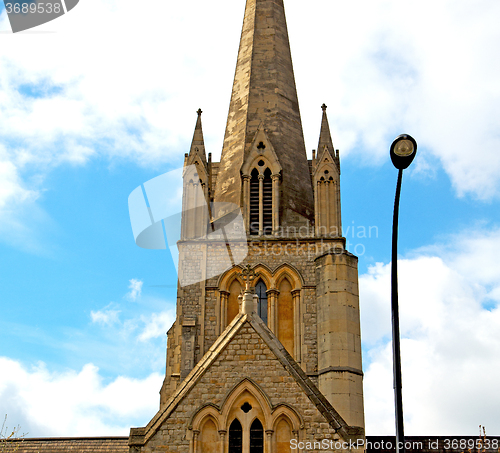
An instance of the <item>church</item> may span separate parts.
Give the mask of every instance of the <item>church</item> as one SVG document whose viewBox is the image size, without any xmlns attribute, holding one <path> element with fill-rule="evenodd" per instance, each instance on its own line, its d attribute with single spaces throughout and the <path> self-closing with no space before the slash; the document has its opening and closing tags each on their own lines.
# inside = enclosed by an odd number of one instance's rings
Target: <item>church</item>
<svg viewBox="0 0 500 453">
<path fill-rule="evenodd" d="M 131 428 L 129 437 L 28 439 L 8 446 L 20 452 L 68 452 L 144 453 L 163 452 L 190 453 L 268 453 L 338 451 L 365 451 L 363 388 L 357 258 L 346 249 L 341 226 L 340 169 L 339 151 L 334 148 L 329 128 L 326 104 L 318 118 L 319 141 L 309 160 L 306 152 L 291 56 L 283 0 L 247 0 L 220 163 L 214 162 L 205 149 L 202 127 L 202 110 L 198 110 L 192 145 L 184 161 L 181 232 L 178 245 L 179 259 L 176 321 L 167 333 L 166 374 L 160 393 L 159 410 L 145 427 Z"/>
<path fill-rule="evenodd" d="M 184 159 L 181 238 L 178 242 L 179 260 L 176 320 L 167 335 L 166 375 L 160 392 L 159 410 L 145 427 L 131 428 L 129 438 L 25 440 L 21 451 L 66 451 L 71 450 L 143 453 L 157 452 L 202 453 L 281 453 L 293 451 L 340 451 L 358 449 L 364 452 L 364 419 L 357 258 L 346 250 L 341 230 L 339 151 L 333 147 L 325 104 L 318 115 L 319 143 L 311 158 L 307 158 L 292 63 L 283 0 L 247 0 L 222 152 L 220 162 L 214 162 L 205 149 L 202 127 L 202 113 L 199 109 L 191 147 Z"/>
<path fill-rule="evenodd" d="M 159 410 L 145 427 L 131 428 L 129 437 L 15 439 L 1 445 L 3 452 L 36 453 L 98 452 L 109 453 L 258 453 L 368 451 L 395 452 L 394 436 L 365 436 L 357 257 L 347 250 L 341 224 L 340 169 L 339 151 L 334 148 L 324 103 L 321 120 L 318 112 L 319 139 L 317 148 L 307 157 L 294 77 L 283 0 L 247 0 L 220 163 L 214 162 L 204 146 L 201 108 L 198 112 L 191 148 L 185 156 L 183 175 L 182 215 L 180 230 L 176 321 L 167 333 L 166 374 L 160 393 Z M 463 451 L 445 446 L 454 437 L 407 437 L 419 452 Z"/>
<path fill-rule="evenodd" d="M 322 109 L 318 147 L 309 161 L 306 152 L 292 64 L 283 0 L 247 0 L 223 147 L 220 162 L 213 162 L 204 145 L 201 114 L 199 109 L 191 148 L 185 157 L 181 237 L 179 244 L 179 278 L 176 321 L 168 333 L 166 375 L 160 393 L 160 409 L 145 428 L 131 428 L 129 443 L 131 452 L 277 453 L 290 452 L 293 445 L 299 451 L 363 449 L 364 421 L 357 258 L 346 250 L 341 230 L 339 151 L 333 147 L 325 104 Z M 240 216 L 241 222 L 230 222 Z"/>
</svg>

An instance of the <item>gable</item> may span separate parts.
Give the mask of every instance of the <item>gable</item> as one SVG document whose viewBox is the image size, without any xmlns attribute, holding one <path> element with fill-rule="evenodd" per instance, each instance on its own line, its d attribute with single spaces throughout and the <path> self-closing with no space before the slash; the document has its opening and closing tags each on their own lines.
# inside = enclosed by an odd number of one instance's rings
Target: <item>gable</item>
<svg viewBox="0 0 500 453">
<path fill-rule="evenodd" d="M 188 450 L 190 443 L 206 419 L 219 430 L 226 430 L 231 422 L 242 414 L 240 408 L 244 401 L 250 401 L 254 411 L 262 419 L 265 430 L 272 430 L 284 416 L 302 438 L 316 439 L 321 438 L 340 438 L 339 433 L 346 437 L 346 426 L 337 426 L 322 413 L 320 406 L 329 404 L 302 372 L 304 383 L 300 383 L 289 367 L 296 364 L 290 356 L 286 357 L 276 349 L 282 345 L 258 318 L 240 314 L 228 327 L 216 343 L 185 380 L 186 386 L 173 395 L 165 413 L 157 415 L 143 432 L 143 451 L 162 450 L 165 446 L 174 445 L 181 451 Z M 273 345 L 270 341 L 278 342 Z"/>
</svg>

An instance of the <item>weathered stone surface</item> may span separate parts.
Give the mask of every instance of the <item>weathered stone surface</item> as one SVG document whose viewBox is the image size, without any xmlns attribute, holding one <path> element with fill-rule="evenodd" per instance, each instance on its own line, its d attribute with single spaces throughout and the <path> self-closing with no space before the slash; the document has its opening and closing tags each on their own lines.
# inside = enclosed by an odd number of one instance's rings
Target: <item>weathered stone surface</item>
<svg viewBox="0 0 500 453">
<path fill-rule="evenodd" d="M 259 409 L 263 413 L 268 413 L 267 418 L 262 417 L 271 438 L 274 428 L 272 414 L 281 407 L 286 407 L 300 418 L 300 427 L 295 434 L 297 439 L 319 441 L 324 439 L 355 440 L 363 437 L 363 430 L 353 430 L 335 410 L 258 316 L 240 313 L 217 340 L 147 427 L 131 431 L 131 446 L 144 452 L 165 451 L 188 452 L 193 450 L 193 440 L 197 435 L 196 425 L 197 413 L 205 407 L 213 407 L 215 420 L 223 424 L 231 412 L 226 406 L 234 389 L 247 379 L 253 388 L 262 394 L 264 403 L 258 401 L 251 392 L 245 397 L 255 405 L 262 404 L 270 406 Z"/>
<path fill-rule="evenodd" d="M 242 184 L 240 172 L 258 128 L 262 123 L 282 167 L 281 212 L 282 224 L 295 223 L 293 212 L 299 215 L 301 224 L 307 219 L 313 219 L 313 195 L 304 141 L 283 4 L 283 0 L 249 0 L 246 5 L 245 14 L 222 154 L 215 191 L 215 201 L 231 202 L 242 207 Z"/>
</svg>

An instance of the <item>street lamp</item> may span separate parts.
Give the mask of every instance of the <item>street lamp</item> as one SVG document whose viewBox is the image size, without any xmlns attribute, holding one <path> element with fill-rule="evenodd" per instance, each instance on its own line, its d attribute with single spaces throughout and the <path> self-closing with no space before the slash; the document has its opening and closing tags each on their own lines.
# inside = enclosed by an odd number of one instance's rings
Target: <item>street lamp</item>
<svg viewBox="0 0 500 453">
<path fill-rule="evenodd" d="M 409 166 L 415 157 L 417 149 L 417 143 L 412 137 L 406 134 L 401 134 L 393 142 L 390 149 L 390 153 L 391 159 L 395 167 L 399 170 L 395 198 L 393 218 L 392 251 L 391 286 L 391 303 L 392 325 L 393 353 L 393 365 L 394 387 L 396 414 L 396 449 L 397 453 L 405 453 L 404 438 L 403 407 L 402 404 L 402 388 L 401 365 L 400 342 L 399 314 L 398 297 L 397 264 L 397 240 L 398 224 L 399 204 L 403 170 Z"/>
</svg>

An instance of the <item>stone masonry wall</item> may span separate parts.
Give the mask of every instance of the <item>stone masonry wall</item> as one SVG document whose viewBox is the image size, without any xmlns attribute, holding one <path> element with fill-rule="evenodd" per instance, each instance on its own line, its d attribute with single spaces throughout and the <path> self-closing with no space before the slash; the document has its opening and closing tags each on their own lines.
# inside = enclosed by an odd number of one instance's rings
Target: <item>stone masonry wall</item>
<svg viewBox="0 0 500 453">
<path fill-rule="evenodd" d="M 247 321 L 233 338 L 196 384 L 179 404 L 157 432 L 142 449 L 143 453 L 163 452 L 188 453 L 189 449 L 191 433 L 188 427 L 191 418 L 199 408 L 208 403 L 220 406 L 228 393 L 246 377 L 251 378 L 267 395 L 273 406 L 285 403 L 292 407 L 303 418 L 304 426 L 299 435 L 301 440 L 314 442 L 326 439 L 338 439 L 339 437 L 326 421 L 316 407 L 305 394 L 296 382 L 289 374 L 262 339 Z M 307 450 L 318 453 L 322 450 Z"/>
<path fill-rule="evenodd" d="M 295 270 L 299 275 L 301 291 L 300 298 L 301 304 L 299 323 L 294 335 L 301 335 L 301 352 L 299 357 L 294 357 L 311 379 L 318 385 L 317 312 L 317 301 L 316 288 L 317 282 L 315 258 L 326 250 L 343 245 L 340 240 L 329 240 L 310 238 L 270 238 L 257 238 L 241 244 L 231 242 L 232 256 L 243 256 L 247 250 L 248 255 L 240 265 L 250 264 L 252 267 L 260 264 L 266 266 L 273 274 L 283 265 Z M 231 268 L 226 243 L 221 241 L 198 241 L 184 242 L 180 246 L 185 262 L 181 263 L 185 278 L 194 280 L 198 276 L 207 275 L 206 281 L 197 283 L 181 288 L 179 292 L 179 304 L 181 311 L 177 316 L 187 316 L 196 318 L 195 354 L 193 367 L 216 340 L 226 326 L 220 325 L 220 314 L 218 285 L 222 274 Z M 169 355 L 167 376 L 174 362 L 187 363 L 184 357 L 173 357 Z M 166 400 L 173 390 L 172 386 L 165 386 L 162 392 L 162 402 Z M 173 342 L 180 353 L 182 340 L 179 332 Z M 179 319 L 180 327 L 183 319 Z M 190 370 L 184 370 L 183 374 Z M 170 383 L 170 375 L 167 379 Z"/>
</svg>

